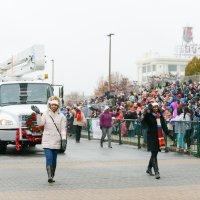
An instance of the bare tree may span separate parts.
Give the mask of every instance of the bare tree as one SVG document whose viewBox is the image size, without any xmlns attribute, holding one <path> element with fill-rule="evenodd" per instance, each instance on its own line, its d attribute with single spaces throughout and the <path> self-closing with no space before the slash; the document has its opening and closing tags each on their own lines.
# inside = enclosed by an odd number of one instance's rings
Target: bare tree
<svg viewBox="0 0 200 200">
<path fill-rule="evenodd" d="M 84 101 L 84 95 L 77 92 L 72 92 L 64 97 L 66 98 L 65 99 L 66 105 L 71 106 L 75 104 L 77 104 L 75 105 L 82 103 L 80 102 Z"/>
<path fill-rule="evenodd" d="M 117 72 L 116 72 L 111 75 L 111 92 L 114 92 L 116 94 L 122 93 L 126 93 L 132 91 L 133 89 L 133 87 L 130 80 L 128 78 L 121 74 Z M 108 77 L 106 80 L 102 77 L 98 80 L 97 87 L 94 92 L 95 96 L 101 96 L 105 94 L 108 90 Z"/>
</svg>

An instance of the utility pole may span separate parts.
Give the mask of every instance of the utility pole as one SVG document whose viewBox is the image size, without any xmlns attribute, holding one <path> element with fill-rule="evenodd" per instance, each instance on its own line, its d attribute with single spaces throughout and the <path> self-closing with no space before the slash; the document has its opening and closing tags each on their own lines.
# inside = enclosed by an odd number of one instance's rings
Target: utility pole
<svg viewBox="0 0 200 200">
<path fill-rule="evenodd" d="M 111 33 L 107 35 L 109 38 L 109 76 L 108 77 L 109 81 L 108 79 L 109 83 L 109 85 L 108 89 L 110 93 L 111 91 L 111 37 L 115 34 Z"/>
<path fill-rule="evenodd" d="M 54 85 L 54 59 L 51 60 L 52 64 L 52 85 Z"/>
</svg>

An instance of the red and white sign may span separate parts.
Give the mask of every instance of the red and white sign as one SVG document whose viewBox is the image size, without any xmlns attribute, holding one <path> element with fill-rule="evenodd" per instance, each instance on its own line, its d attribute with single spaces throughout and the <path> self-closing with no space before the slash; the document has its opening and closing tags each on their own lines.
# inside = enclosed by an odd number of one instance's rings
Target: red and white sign
<svg viewBox="0 0 200 200">
<path fill-rule="evenodd" d="M 183 30 L 183 40 L 187 43 L 191 42 L 193 39 L 193 34 L 192 29 L 194 28 L 190 27 L 184 27 Z"/>
</svg>

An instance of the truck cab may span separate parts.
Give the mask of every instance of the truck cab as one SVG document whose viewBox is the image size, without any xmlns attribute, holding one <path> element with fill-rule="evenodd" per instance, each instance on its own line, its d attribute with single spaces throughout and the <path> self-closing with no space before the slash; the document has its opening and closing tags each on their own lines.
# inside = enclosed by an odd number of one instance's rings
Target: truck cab
<svg viewBox="0 0 200 200">
<path fill-rule="evenodd" d="M 34 146 L 37 144 L 41 144 L 42 135 L 42 131 L 38 131 L 30 130 L 27 126 L 27 121 L 31 116 L 33 112 L 31 108 L 32 105 L 36 105 L 40 110 L 41 114 L 47 110 L 47 104 L 49 97 L 53 95 L 54 89 L 52 85 L 46 79 L 36 78 L 36 79 L 31 76 L 31 78 L 23 77 L 28 73 L 44 70 L 44 50 L 42 45 L 36 45 L 16 55 L 14 60 L 13 58 L 3 63 L 0 63 L 0 153 L 5 153 L 7 149 L 7 145 L 11 144 L 15 145 L 17 151 L 21 151 L 25 147 L 30 146 Z M 60 96 L 63 102 L 63 86 L 58 86 L 60 87 L 59 91 L 61 91 Z M 34 125 L 37 126 L 36 121 L 38 120 L 34 120 Z"/>
<path fill-rule="evenodd" d="M 22 143 L 22 148 L 27 145 L 32 146 L 36 145 L 41 143 L 41 139 L 42 133 L 35 133 L 28 131 L 26 125 L 26 121 L 32 112 L 31 107 L 33 105 L 37 105 L 41 112 L 44 112 L 47 108 L 47 102 L 49 97 L 53 95 L 53 90 L 50 84 L 41 82 L 22 82 L 15 82 L 1 83 L 0 86 L 0 152 L 3 153 L 5 152 L 8 144 L 16 144 L 16 131 L 23 128 L 27 130 L 29 137 L 31 136 L 36 138 L 36 136 L 38 141 L 32 142 L 25 138 L 20 137 L 18 142 Z"/>
</svg>

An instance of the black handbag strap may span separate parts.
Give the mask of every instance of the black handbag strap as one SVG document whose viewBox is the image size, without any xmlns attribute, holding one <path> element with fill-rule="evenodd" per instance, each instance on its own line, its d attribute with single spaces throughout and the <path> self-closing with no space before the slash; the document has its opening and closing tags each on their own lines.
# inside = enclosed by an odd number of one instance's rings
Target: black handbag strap
<svg viewBox="0 0 200 200">
<path fill-rule="evenodd" d="M 55 122 L 52 116 L 50 115 L 49 115 L 53 122 L 60 136 L 62 142 L 62 136 L 56 124 L 55 123 Z"/>
</svg>

